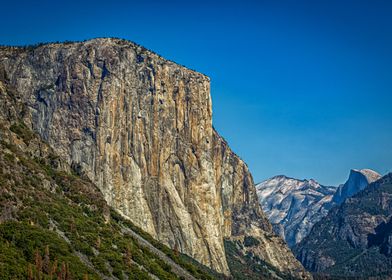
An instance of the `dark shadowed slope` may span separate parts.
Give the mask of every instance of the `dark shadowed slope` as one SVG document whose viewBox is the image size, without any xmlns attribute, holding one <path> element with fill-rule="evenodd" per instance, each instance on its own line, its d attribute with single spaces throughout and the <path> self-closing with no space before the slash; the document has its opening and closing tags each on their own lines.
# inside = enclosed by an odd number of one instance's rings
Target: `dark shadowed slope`
<svg viewBox="0 0 392 280">
<path fill-rule="evenodd" d="M 314 226 L 309 236 L 295 247 L 297 258 L 310 270 L 315 272 L 338 276 L 349 276 L 357 278 L 366 278 L 372 276 L 378 276 L 382 278 L 392 275 L 392 259 L 391 250 L 392 246 L 391 229 L 392 203 L 392 173 L 389 174 L 374 182 L 353 197 L 347 199 L 341 206 L 333 208 L 326 217 Z"/>
</svg>

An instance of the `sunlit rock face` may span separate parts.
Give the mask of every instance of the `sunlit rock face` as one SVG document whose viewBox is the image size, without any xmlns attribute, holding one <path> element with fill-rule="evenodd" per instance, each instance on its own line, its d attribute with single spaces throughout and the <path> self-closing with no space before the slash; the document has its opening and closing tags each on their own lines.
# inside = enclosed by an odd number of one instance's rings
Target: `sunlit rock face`
<svg viewBox="0 0 392 280">
<path fill-rule="evenodd" d="M 363 170 L 352 169 L 349 176 L 348 180 L 342 185 L 340 185 L 333 197 L 333 203 L 341 204 L 345 199 L 350 197 L 362 190 L 371 183 L 381 178 L 381 175 L 374 171 L 370 169 L 361 169 Z"/>
<path fill-rule="evenodd" d="M 246 165 L 230 149 L 226 143 L 213 129 L 209 78 L 165 59 L 135 44 L 120 39 L 97 39 L 81 43 L 49 44 L 35 48 L 0 48 L 0 62 L 10 82 L 21 95 L 24 104 L 24 122 L 30 126 L 78 172 L 87 176 L 99 187 L 108 203 L 123 215 L 164 243 L 189 255 L 220 272 L 230 274 L 223 243 L 224 238 L 238 239 L 250 234 L 263 241 L 254 251 L 263 259 L 284 271 L 300 277 L 308 277 L 299 263 L 281 240 L 272 233 L 271 226 L 259 207 L 253 181 Z"/>
<path fill-rule="evenodd" d="M 351 197 L 356 194 L 367 186 L 381 177 L 377 172 L 369 169 L 364 169 L 360 170 L 352 169 L 346 182 L 338 187 L 328 186 L 324 186 L 312 179 L 308 180 L 299 180 L 281 175 L 273 177 L 256 185 L 259 202 L 263 210 L 272 224 L 276 233 L 282 236 L 291 248 L 297 244 L 309 234 L 313 226 L 328 214 L 329 210 L 333 207 L 341 204 L 346 199 Z"/>
<path fill-rule="evenodd" d="M 300 180 L 280 175 L 262 182 L 256 185 L 257 192 L 259 201 L 270 222 L 273 224 L 275 232 L 281 235 L 291 247 L 298 243 L 308 235 L 313 225 L 325 217 L 332 206 L 331 200 L 337 187 L 324 186 L 313 180 Z"/>
</svg>

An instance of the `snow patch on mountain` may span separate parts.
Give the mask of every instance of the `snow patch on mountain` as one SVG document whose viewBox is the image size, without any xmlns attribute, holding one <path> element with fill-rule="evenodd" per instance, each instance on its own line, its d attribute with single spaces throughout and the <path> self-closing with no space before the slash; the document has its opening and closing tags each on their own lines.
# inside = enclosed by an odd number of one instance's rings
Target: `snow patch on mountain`
<svg viewBox="0 0 392 280">
<path fill-rule="evenodd" d="M 283 237 L 291 248 L 309 234 L 314 224 L 326 216 L 329 210 L 334 206 L 341 204 L 345 199 L 354 195 L 365 188 L 369 184 L 379 179 L 381 175 L 370 169 L 352 169 L 346 182 L 338 187 L 328 186 L 324 186 L 312 179 L 308 180 L 301 180 L 288 177 L 283 175 L 275 176 L 256 185 L 257 194 L 260 204 L 273 226 L 275 232 Z"/>
<path fill-rule="evenodd" d="M 313 179 L 307 180 L 300 180 L 287 177 L 283 175 L 279 175 L 258 184 L 256 186 L 259 202 L 270 221 L 273 225 L 276 232 L 284 238 L 290 247 L 301 241 L 310 231 L 313 225 L 326 215 L 331 206 L 331 201 L 336 189 L 335 187 L 321 185 Z"/>
</svg>

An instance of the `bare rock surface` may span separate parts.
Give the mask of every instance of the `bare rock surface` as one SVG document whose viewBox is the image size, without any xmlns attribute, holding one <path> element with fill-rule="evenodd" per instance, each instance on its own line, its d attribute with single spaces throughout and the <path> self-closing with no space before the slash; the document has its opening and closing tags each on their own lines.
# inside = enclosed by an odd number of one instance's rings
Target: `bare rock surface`
<svg viewBox="0 0 392 280">
<path fill-rule="evenodd" d="M 333 197 L 333 203 L 341 204 L 345 199 L 350 197 L 361 191 L 371 183 L 381 178 L 381 175 L 374 171 L 370 169 L 363 169 L 359 170 L 355 169 L 351 169 L 348 180 L 342 185 L 340 185 Z"/>
<path fill-rule="evenodd" d="M 259 202 L 270 221 L 274 226 L 274 230 L 284 238 L 290 247 L 292 247 L 308 235 L 314 224 L 326 216 L 328 212 L 333 205 L 331 201 L 337 187 L 324 186 L 313 180 L 300 180 L 280 175 L 264 181 L 256 185 Z"/>
<path fill-rule="evenodd" d="M 275 176 L 256 185 L 259 202 L 263 210 L 272 224 L 275 232 L 284 238 L 288 245 L 292 248 L 306 237 L 310 232 L 314 224 L 315 224 L 324 218 L 332 207 L 339 205 L 365 188 L 371 183 L 381 178 L 381 175 L 370 169 L 352 169 L 346 182 L 338 187 L 328 186 L 321 185 L 313 179 L 307 180 L 301 180 L 288 177 L 283 175 Z"/>
<path fill-rule="evenodd" d="M 19 108 L 24 122 L 41 136 L 75 170 L 92 180 L 100 189 L 108 203 L 124 216 L 162 242 L 185 253 L 220 272 L 230 274 L 225 254 L 223 240 L 240 238 L 249 235 L 262 240 L 261 245 L 253 249 L 261 258 L 283 271 L 302 278 L 310 278 L 281 239 L 273 234 L 271 226 L 259 206 L 252 178 L 245 163 L 231 151 L 227 144 L 212 127 L 212 113 L 209 77 L 175 64 L 133 43 L 123 40 L 106 38 L 77 43 L 51 44 L 30 48 L 0 47 L 0 72 L 15 90 L 15 96 L 23 106 Z M 3 110 L 12 110 L 2 103 Z"/>
<path fill-rule="evenodd" d="M 392 274 L 391 236 L 392 230 L 392 173 L 389 173 L 366 187 L 351 198 L 347 198 L 340 206 L 332 208 L 324 219 L 315 224 L 310 234 L 294 248 L 298 259 L 311 271 L 342 277 L 351 277 L 357 279 L 369 279 L 373 277 L 380 279 L 389 279 Z"/>
</svg>

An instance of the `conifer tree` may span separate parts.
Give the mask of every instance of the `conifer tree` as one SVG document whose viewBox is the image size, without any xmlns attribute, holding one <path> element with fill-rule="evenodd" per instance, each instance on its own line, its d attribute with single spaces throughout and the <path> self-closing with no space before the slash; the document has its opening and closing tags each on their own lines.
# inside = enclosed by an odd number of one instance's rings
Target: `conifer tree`
<svg viewBox="0 0 392 280">
<path fill-rule="evenodd" d="M 29 262 L 28 269 L 28 280 L 32 280 L 34 279 L 32 266 Z"/>
<path fill-rule="evenodd" d="M 124 258 L 125 264 L 129 267 L 131 267 L 132 261 L 132 255 L 131 250 L 129 245 L 128 244 L 125 251 Z"/>
<path fill-rule="evenodd" d="M 47 274 L 50 274 L 51 273 L 50 260 L 49 251 L 49 247 L 47 244 L 45 248 L 45 253 L 43 261 L 43 272 Z"/>
<path fill-rule="evenodd" d="M 51 276 L 56 275 L 58 263 L 57 259 L 56 258 L 51 267 L 51 269 L 50 276 L 53 277 Z"/>
<path fill-rule="evenodd" d="M 41 279 L 42 277 L 42 258 L 38 250 L 36 250 L 35 253 L 35 263 L 37 275 L 36 279 Z"/>
</svg>

